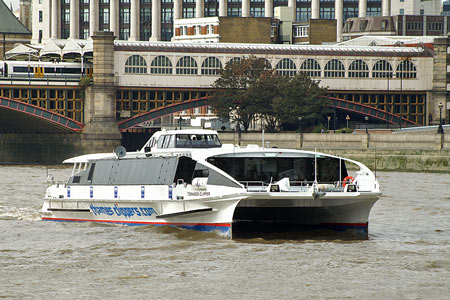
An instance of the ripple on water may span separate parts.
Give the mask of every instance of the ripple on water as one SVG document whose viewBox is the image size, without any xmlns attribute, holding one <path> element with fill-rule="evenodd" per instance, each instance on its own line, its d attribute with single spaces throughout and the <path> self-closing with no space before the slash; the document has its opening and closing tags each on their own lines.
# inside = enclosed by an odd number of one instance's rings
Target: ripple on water
<svg viewBox="0 0 450 300">
<path fill-rule="evenodd" d="M 449 174 L 426 174 L 427 188 L 422 185 L 423 175 L 418 173 L 377 173 L 384 195 L 375 205 L 370 216 L 369 240 L 348 240 L 344 238 L 305 235 L 295 238 L 284 236 L 257 236 L 232 240 L 225 239 L 213 233 L 205 233 L 176 228 L 151 226 L 135 227 L 108 224 L 40 222 L 39 212 L 45 190 L 46 169 L 42 167 L 0 167 L 0 178 L 3 178 L 0 189 L 0 298 L 41 300 L 52 298 L 83 299 L 131 298 L 174 299 L 414 299 L 447 299 L 450 274 L 450 223 L 448 219 L 450 196 L 442 192 L 444 185 L 450 181 Z M 65 179 L 71 170 L 51 170 L 56 179 Z"/>
</svg>

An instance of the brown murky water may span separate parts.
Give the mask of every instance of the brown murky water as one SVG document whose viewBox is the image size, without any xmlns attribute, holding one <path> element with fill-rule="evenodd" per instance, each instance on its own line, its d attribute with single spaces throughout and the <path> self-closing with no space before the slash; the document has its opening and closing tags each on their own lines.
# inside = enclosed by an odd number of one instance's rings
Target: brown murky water
<svg viewBox="0 0 450 300">
<path fill-rule="evenodd" d="M 148 227 L 134 227 L 81 223 L 41 222 L 39 212 L 46 186 L 46 168 L 39 166 L 0 166 L 0 299 L 243 299 L 448 299 L 450 292 L 450 174 L 378 173 L 384 196 L 373 208 L 370 219 L 370 240 L 352 241 L 321 237 L 298 239 L 255 239 L 227 240 L 214 234 L 168 228 Z M 57 179 L 65 179 L 71 171 L 67 169 L 51 170 Z"/>
</svg>

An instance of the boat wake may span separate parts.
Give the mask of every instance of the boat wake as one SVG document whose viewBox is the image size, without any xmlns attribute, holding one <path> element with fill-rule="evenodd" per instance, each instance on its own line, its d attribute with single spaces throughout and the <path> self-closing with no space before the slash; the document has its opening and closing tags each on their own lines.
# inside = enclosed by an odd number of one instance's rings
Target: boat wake
<svg viewBox="0 0 450 300">
<path fill-rule="evenodd" d="M 40 208 L 25 207 L 21 207 L 7 206 L 2 203 L 0 203 L 0 220 L 15 220 L 36 221 L 40 221 L 41 219 L 41 213 L 39 209 Z"/>
</svg>

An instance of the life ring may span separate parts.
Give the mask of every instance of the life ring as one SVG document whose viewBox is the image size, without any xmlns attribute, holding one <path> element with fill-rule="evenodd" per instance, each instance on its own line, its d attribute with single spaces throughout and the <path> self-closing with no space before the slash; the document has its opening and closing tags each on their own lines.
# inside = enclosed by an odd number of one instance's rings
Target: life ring
<svg viewBox="0 0 450 300">
<path fill-rule="evenodd" d="M 344 187 L 349 183 L 353 183 L 354 179 L 352 176 L 346 176 L 343 181 L 343 187 Z"/>
</svg>

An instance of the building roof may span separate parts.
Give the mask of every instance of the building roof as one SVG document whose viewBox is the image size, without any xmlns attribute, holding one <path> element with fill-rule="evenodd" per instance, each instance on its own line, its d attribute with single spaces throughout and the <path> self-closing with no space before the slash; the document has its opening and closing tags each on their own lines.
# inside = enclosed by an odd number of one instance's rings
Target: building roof
<svg viewBox="0 0 450 300">
<path fill-rule="evenodd" d="M 31 34 L 31 33 L 14 15 L 3 1 L 4 0 L 0 0 L 0 33 L 9 34 Z"/>
<path fill-rule="evenodd" d="M 269 54 L 292 55 L 312 55 L 353 56 L 357 55 L 364 56 L 433 56 L 421 47 L 393 47 L 371 46 L 359 46 L 323 45 L 295 45 L 273 44 L 249 44 L 227 43 L 193 43 L 137 41 L 135 42 L 114 40 L 115 50 L 122 51 L 139 51 L 166 52 L 206 53 L 213 53 L 217 54 L 221 53 L 250 54 Z"/>
<path fill-rule="evenodd" d="M 434 39 L 439 38 L 443 38 L 436 36 L 386 36 L 368 35 L 358 37 L 339 43 L 339 45 L 344 46 L 368 46 L 372 45 L 381 46 L 407 45 L 416 45 L 421 43 L 424 44 L 430 44 L 434 43 Z"/>
</svg>

